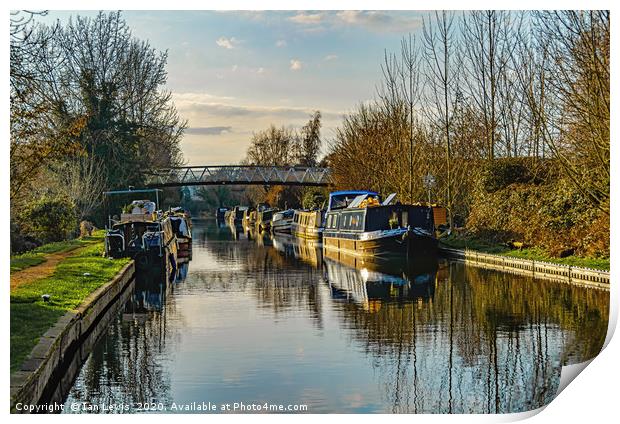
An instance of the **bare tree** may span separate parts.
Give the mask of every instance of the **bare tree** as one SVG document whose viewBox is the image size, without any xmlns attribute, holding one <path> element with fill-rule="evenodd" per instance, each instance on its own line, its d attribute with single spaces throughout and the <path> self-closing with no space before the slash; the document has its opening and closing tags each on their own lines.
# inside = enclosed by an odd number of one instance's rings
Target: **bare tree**
<svg viewBox="0 0 620 424">
<path fill-rule="evenodd" d="M 594 205 L 609 215 L 610 151 L 610 11 L 564 11 L 560 12 L 541 12 L 535 14 L 540 44 L 535 47 L 544 53 L 535 57 L 539 59 L 534 68 L 538 70 L 537 80 L 544 82 L 536 93 L 531 92 L 528 97 L 530 109 L 540 124 L 542 137 L 573 185 L 592 201 Z"/>
<path fill-rule="evenodd" d="M 417 113 L 416 108 L 419 103 L 421 92 L 419 71 L 421 60 L 420 50 L 414 37 L 410 34 L 401 40 L 400 55 L 384 53 L 384 63 L 380 66 L 384 77 L 383 82 L 378 91 L 379 97 L 386 109 L 399 108 L 406 104 L 407 119 L 405 123 L 408 130 L 408 176 L 408 198 L 411 203 L 414 199 L 414 169 L 417 163 L 414 145 L 414 137 Z"/>
<path fill-rule="evenodd" d="M 501 81 L 506 78 L 505 74 L 510 56 L 506 37 L 508 33 L 505 28 L 509 21 L 508 12 L 488 10 L 486 11 L 473 11 L 463 15 L 462 24 L 462 31 L 464 46 L 465 69 L 467 78 L 465 78 L 469 94 L 477 106 L 483 119 L 486 132 L 485 136 L 487 145 L 487 159 L 494 159 L 497 154 L 499 116 L 501 110 L 500 101 Z"/>
<path fill-rule="evenodd" d="M 103 168 L 101 167 L 94 156 L 83 153 L 70 157 L 63 161 L 51 164 L 48 175 L 46 186 L 57 194 L 61 194 L 72 200 L 76 207 L 77 215 L 79 220 L 91 218 L 93 213 L 102 203 L 102 197 L 101 188 L 105 183 L 105 177 Z"/>
<path fill-rule="evenodd" d="M 453 211 L 454 207 L 453 190 L 453 178 L 452 174 L 453 164 L 451 138 L 451 121 L 455 99 L 454 96 L 457 90 L 456 84 L 458 76 L 458 69 L 455 36 L 454 13 L 444 11 L 434 13 L 434 19 L 424 20 L 423 31 L 424 38 L 425 74 L 427 102 L 430 107 L 425 108 L 430 121 L 437 122 L 442 130 L 445 146 L 446 182 L 446 203 L 449 213 L 450 228 L 453 228 Z"/>
</svg>

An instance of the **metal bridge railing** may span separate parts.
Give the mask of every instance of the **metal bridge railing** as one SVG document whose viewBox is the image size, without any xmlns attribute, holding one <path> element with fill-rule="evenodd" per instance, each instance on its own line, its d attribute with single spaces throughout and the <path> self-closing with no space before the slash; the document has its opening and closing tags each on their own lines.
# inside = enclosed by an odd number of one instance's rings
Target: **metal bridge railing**
<svg viewBox="0 0 620 424">
<path fill-rule="evenodd" d="M 289 185 L 312 186 L 327 186 L 331 184 L 329 168 L 291 166 L 293 167 L 237 165 L 239 166 L 197 166 L 179 167 L 157 170 L 147 177 L 147 185 L 151 187 L 161 187 L 191 185 Z"/>
</svg>

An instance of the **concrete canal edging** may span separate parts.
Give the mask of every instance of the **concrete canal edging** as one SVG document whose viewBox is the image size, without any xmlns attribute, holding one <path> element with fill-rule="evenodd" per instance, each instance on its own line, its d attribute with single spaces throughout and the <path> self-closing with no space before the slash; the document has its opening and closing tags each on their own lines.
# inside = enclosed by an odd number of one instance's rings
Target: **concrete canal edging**
<svg viewBox="0 0 620 424">
<path fill-rule="evenodd" d="M 72 380 L 80 365 L 87 355 L 82 345 L 86 342 L 91 348 L 101 331 L 95 331 L 98 323 L 109 320 L 110 311 L 129 285 L 134 282 L 135 264 L 132 260 L 118 272 L 113 279 L 92 292 L 76 309 L 65 313 L 41 338 L 24 362 L 19 370 L 10 375 L 10 385 L 11 413 L 26 412 L 18 409 L 16 405 L 36 405 L 49 399 L 57 401 L 62 397 L 59 395 L 60 387 L 50 387 L 55 383 L 59 386 L 67 380 Z"/>
<path fill-rule="evenodd" d="M 463 261 L 468 264 L 520 275 L 526 275 L 538 278 L 560 281 L 583 286 L 606 290 L 610 289 L 610 272 L 592 269 L 532 260 L 485 253 L 467 249 L 456 249 L 440 247 L 440 252 L 448 257 Z"/>
</svg>

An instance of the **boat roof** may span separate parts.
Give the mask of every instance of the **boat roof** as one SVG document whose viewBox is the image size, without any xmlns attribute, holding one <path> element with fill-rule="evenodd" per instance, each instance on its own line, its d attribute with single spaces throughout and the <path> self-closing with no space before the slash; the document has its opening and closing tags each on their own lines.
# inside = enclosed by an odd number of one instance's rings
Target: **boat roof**
<svg viewBox="0 0 620 424">
<path fill-rule="evenodd" d="M 330 198 L 331 196 L 352 195 L 359 195 L 364 194 L 379 195 L 376 192 L 367 190 L 349 190 L 347 191 L 335 191 L 330 193 Z"/>
</svg>

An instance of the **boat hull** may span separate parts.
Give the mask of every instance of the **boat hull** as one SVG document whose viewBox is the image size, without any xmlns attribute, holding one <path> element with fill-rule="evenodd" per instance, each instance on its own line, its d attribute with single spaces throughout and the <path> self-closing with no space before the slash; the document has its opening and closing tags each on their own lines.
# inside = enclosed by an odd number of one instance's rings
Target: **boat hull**
<svg viewBox="0 0 620 424">
<path fill-rule="evenodd" d="M 192 248 L 192 239 L 190 238 L 177 238 L 178 250 L 177 256 L 180 258 L 191 258 Z"/>
<path fill-rule="evenodd" d="M 311 227 L 302 226 L 294 224 L 291 229 L 291 233 L 296 237 L 305 239 L 310 240 L 321 240 L 323 231 L 323 228 Z"/>
<path fill-rule="evenodd" d="M 437 240 L 432 237 L 419 235 L 405 229 L 397 229 L 368 233 L 346 234 L 340 234 L 332 232 L 325 232 L 323 235 L 323 246 L 325 250 L 337 250 L 352 255 L 364 257 L 384 256 L 388 257 L 395 256 L 426 256 L 436 254 L 437 248 Z"/>
<path fill-rule="evenodd" d="M 292 218 L 288 220 L 272 221 L 271 229 L 273 233 L 275 233 L 290 234 L 291 232 Z"/>
</svg>

